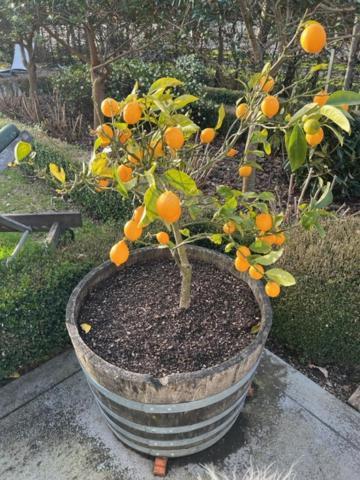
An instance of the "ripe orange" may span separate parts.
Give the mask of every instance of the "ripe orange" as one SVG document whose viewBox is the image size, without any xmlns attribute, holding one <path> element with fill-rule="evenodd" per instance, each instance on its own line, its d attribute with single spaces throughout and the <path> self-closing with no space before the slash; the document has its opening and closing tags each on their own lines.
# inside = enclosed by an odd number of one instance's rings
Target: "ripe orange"
<svg viewBox="0 0 360 480">
<path fill-rule="evenodd" d="M 264 75 L 264 76 L 260 78 L 259 83 L 260 86 L 264 92 L 269 93 L 273 88 L 275 83 L 274 79 L 270 76 L 268 75 Z"/>
<path fill-rule="evenodd" d="M 248 105 L 245 103 L 241 103 L 236 107 L 236 111 L 235 111 L 237 119 L 243 119 L 248 115 L 249 109 Z"/>
<path fill-rule="evenodd" d="M 280 285 L 273 281 L 268 281 L 265 286 L 265 291 L 268 296 L 273 298 L 279 296 L 280 292 Z"/>
<path fill-rule="evenodd" d="M 268 118 L 272 118 L 273 117 L 279 112 L 280 106 L 279 100 L 274 96 L 269 95 L 264 98 L 264 99 L 261 104 L 261 110 L 264 115 Z"/>
<path fill-rule="evenodd" d="M 273 235 L 274 239 L 274 241 L 273 243 L 278 246 L 280 246 L 284 244 L 286 240 L 286 236 L 285 236 L 284 232 L 278 232 Z"/>
<path fill-rule="evenodd" d="M 102 101 L 101 106 L 101 110 L 104 116 L 109 117 L 111 117 L 119 115 L 120 111 L 121 110 L 120 105 L 115 99 L 111 98 L 107 98 Z"/>
<path fill-rule="evenodd" d="M 261 279 L 264 275 L 264 270 L 263 266 L 259 264 L 255 264 L 249 268 L 249 273 L 250 277 L 256 280 L 257 280 Z"/>
<path fill-rule="evenodd" d="M 130 220 L 125 224 L 124 229 L 124 234 L 128 240 L 132 241 L 136 241 L 137 240 L 141 237 L 142 233 L 142 226 L 138 223 L 133 220 Z"/>
<path fill-rule="evenodd" d="M 322 106 L 326 104 L 329 98 L 329 97 L 328 93 L 324 90 L 322 90 L 316 94 L 313 98 L 313 102 L 319 104 L 317 105 Z"/>
<path fill-rule="evenodd" d="M 94 189 L 98 192 L 102 191 L 110 185 L 110 179 L 104 178 L 100 179 L 99 179 L 97 183 L 98 187 Z"/>
<path fill-rule="evenodd" d="M 153 158 L 158 158 L 164 156 L 165 154 L 163 149 L 163 145 L 162 141 L 158 140 L 157 141 L 153 140 L 150 143 L 150 147 L 152 154 L 155 157 Z"/>
<path fill-rule="evenodd" d="M 314 134 L 307 134 L 306 136 L 306 140 L 309 145 L 313 147 L 317 146 L 322 141 L 324 137 L 324 133 L 322 128 L 320 126 L 320 129 Z"/>
<path fill-rule="evenodd" d="M 139 163 L 143 158 L 143 151 L 139 149 L 138 149 L 134 151 L 127 156 L 128 161 L 134 164 L 139 164 Z"/>
<path fill-rule="evenodd" d="M 110 260 L 117 266 L 119 266 L 127 261 L 129 257 L 129 250 L 125 240 L 121 240 L 112 247 L 110 251 Z"/>
<path fill-rule="evenodd" d="M 239 173 L 240 177 L 247 177 L 251 176 L 253 170 L 252 166 L 248 165 L 244 165 L 239 167 Z"/>
<path fill-rule="evenodd" d="M 99 125 L 96 129 L 96 132 L 98 136 L 101 140 L 101 145 L 105 146 L 110 144 L 113 137 L 113 132 L 112 128 L 109 125 L 105 124 L 101 124 L 103 125 Z"/>
<path fill-rule="evenodd" d="M 178 221 L 181 215 L 181 206 L 179 197 L 174 193 L 170 191 L 166 191 L 161 194 L 157 200 L 156 205 L 156 210 L 158 214 L 162 219 L 168 223 L 172 223 Z"/>
<path fill-rule="evenodd" d="M 145 207 L 141 205 L 142 206 L 137 207 L 134 211 L 132 219 L 137 223 L 140 223 L 141 220 L 145 209 Z"/>
<path fill-rule="evenodd" d="M 259 239 L 260 240 L 266 243 L 271 246 L 271 245 L 275 244 L 275 235 L 271 234 L 269 235 L 263 235 L 258 237 Z"/>
<path fill-rule="evenodd" d="M 342 107 L 341 108 L 346 111 L 349 111 L 349 105 L 348 104 L 344 104 L 340 106 Z"/>
<path fill-rule="evenodd" d="M 121 144 L 124 144 L 131 138 L 132 134 L 131 130 L 129 129 L 125 129 L 119 132 L 118 138 Z"/>
<path fill-rule="evenodd" d="M 226 156 L 231 157 L 237 156 L 235 155 L 239 152 L 236 149 L 232 148 L 230 148 L 226 154 Z"/>
<path fill-rule="evenodd" d="M 127 182 L 131 180 L 132 176 L 132 172 L 133 172 L 132 168 L 125 165 L 120 165 L 117 170 L 118 175 L 121 182 Z"/>
<path fill-rule="evenodd" d="M 271 229 L 273 225 L 273 221 L 272 216 L 268 213 L 261 213 L 256 216 L 255 220 L 256 226 L 260 231 L 265 232 Z"/>
<path fill-rule="evenodd" d="M 246 246 L 241 246 L 237 248 L 236 255 L 239 256 L 246 257 L 251 255 L 251 253 L 250 249 Z"/>
<path fill-rule="evenodd" d="M 126 123 L 131 124 L 136 124 L 141 118 L 142 113 L 142 109 L 140 105 L 137 101 L 134 100 L 125 105 L 123 112 L 123 118 Z"/>
<path fill-rule="evenodd" d="M 320 52 L 325 47 L 327 38 L 325 29 L 320 23 L 316 22 L 308 25 L 303 31 L 300 38 L 300 42 L 301 46 L 307 53 L 316 54 Z"/>
<path fill-rule="evenodd" d="M 159 243 L 159 244 L 163 245 L 167 245 L 170 241 L 170 239 L 168 233 L 163 231 L 161 231 L 156 234 L 156 238 Z"/>
<path fill-rule="evenodd" d="M 175 150 L 181 149 L 184 143 L 184 136 L 182 131 L 181 128 L 177 127 L 168 127 L 165 132 L 164 137 L 165 143 L 171 148 Z"/>
<path fill-rule="evenodd" d="M 242 256 L 237 256 L 234 263 L 235 269 L 240 272 L 245 272 L 249 269 L 250 265 L 250 263 Z"/>
<path fill-rule="evenodd" d="M 223 225 L 223 230 L 225 234 L 229 235 L 233 234 L 236 230 L 236 225 L 234 221 L 229 221 Z"/>
<path fill-rule="evenodd" d="M 201 131 L 200 138 L 201 143 L 206 144 L 210 143 L 214 140 L 216 133 L 214 128 L 206 128 Z"/>
</svg>

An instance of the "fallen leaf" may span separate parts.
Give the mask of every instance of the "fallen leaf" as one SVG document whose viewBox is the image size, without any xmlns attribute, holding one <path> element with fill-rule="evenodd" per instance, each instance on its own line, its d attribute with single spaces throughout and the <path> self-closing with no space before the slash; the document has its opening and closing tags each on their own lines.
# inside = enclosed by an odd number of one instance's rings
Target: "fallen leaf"
<svg viewBox="0 0 360 480">
<path fill-rule="evenodd" d="M 80 324 L 81 329 L 86 333 L 90 333 L 88 332 L 91 330 L 92 326 L 90 324 L 86 323 L 81 323 L 83 324 Z"/>
<path fill-rule="evenodd" d="M 251 334 L 255 334 L 258 333 L 259 330 L 261 325 L 261 322 L 258 323 L 253 326 L 252 326 L 251 330 Z"/>
<path fill-rule="evenodd" d="M 17 372 L 15 372 L 11 374 L 7 377 L 11 379 L 16 379 L 20 377 L 20 374 Z"/>
<path fill-rule="evenodd" d="M 328 375 L 328 370 L 325 368 L 317 366 L 313 364 L 308 364 L 309 368 L 316 369 L 317 369 L 323 374 L 326 379 L 328 379 L 329 373 Z"/>
</svg>

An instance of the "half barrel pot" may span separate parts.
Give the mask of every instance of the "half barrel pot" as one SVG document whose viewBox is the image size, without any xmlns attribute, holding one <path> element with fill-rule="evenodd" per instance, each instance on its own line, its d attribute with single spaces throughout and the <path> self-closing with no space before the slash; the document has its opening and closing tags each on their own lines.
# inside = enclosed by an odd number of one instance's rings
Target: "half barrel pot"
<svg viewBox="0 0 360 480">
<path fill-rule="evenodd" d="M 210 447 L 225 435 L 235 422 L 244 404 L 249 385 L 256 371 L 271 326 L 272 314 L 270 303 L 264 292 L 262 283 L 254 281 L 234 269 L 232 260 L 226 256 L 201 247 L 189 246 L 187 250 L 190 261 L 203 262 L 230 273 L 234 278 L 234 282 L 244 280 L 250 287 L 261 312 L 261 325 L 258 333 L 250 345 L 236 355 L 220 364 L 198 371 L 170 375 L 160 378 L 156 378 L 150 375 L 131 372 L 109 363 L 92 351 L 83 341 L 78 331 L 78 315 L 89 291 L 124 267 L 116 268 L 111 262 L 106 262 L 86 275 L 73 291 L 68 303 L 66 324 L 78 359 L 99 407 L 112 432 L 123 442 L 134 449 L 154 456 L 179 457 L 195 453 Z M 134 251 L 127 262 L 127 266 L 159 261 L 169 258 L 170 254 L 167 249 L 145 248 Z"/>
</svg>

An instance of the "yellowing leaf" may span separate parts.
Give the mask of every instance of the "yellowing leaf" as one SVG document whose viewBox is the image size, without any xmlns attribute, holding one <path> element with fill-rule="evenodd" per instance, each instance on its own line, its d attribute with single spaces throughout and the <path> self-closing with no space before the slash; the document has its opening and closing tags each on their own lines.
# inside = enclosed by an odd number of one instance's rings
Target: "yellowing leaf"
<svg viewBox="0 0 360 480">
<path fill-rule="evenodd" d="M 91 173 L 95 176 L 109 177 L 112 178 L 113 176 L 113 169 L 108 166 L 108 158 L 106 154 L 104 153 L 100 153 L 95 156 L 92 160 L 90 164 Z"/>
<path fill-rule="evenodd" d="M 220 129 L 223 123 L 223 121 L 225 117 L 225 108 L 223 104 L 221 104 L 218 111 L 218 118 L 217 123 L 215 127 L 215 131 L 216 130 Z"/>
<path fill-rule="evenodd" d="M 349 134 L 351 130 L 349 121 L 341 109 L 331 105 L 325 105 L 320 108 L 320 113 L 325 116 L 337 125 L 343 130 L 347 132 Z"/>
<path fill-rule="evenodd" d="M 16 145 L 14 149 L 15 163 L 19 163 L 27 157 L 28 157 L 32 150 L 32 146 L 29 142 L 19 141 Z"/>
<path fill-rule="evenodd" d="M 83 324 L 80 324 L 81 329 L 86 333 L 89 333 L 92 327 L 90 324 L 86 323 L 81 323 Z"/>
<path fill-rule="evenodd" d="M 259 332 L 261 324 L 261 322 L 258 322 L 258 323 L 252 326 L 251 330 L 251 334 L 257 334 Z"/>
<path fill-rule="evenodd" d="M 7 377 L 7 378 L 12 379 L 16 379 L 20 377 L 20 376 L 19 372 L 14 372 Z"/>
<path fill-rule="evenodd" d="M 65 183 L 66 175 L 64 169 L 53 163 L 50 163 L 49 166 L 49 170 L 52 176 L 57 179 L 60 183 Z"/>
<path fill-rule="evenodd" d="M 183 84 L 183 82 L 175 78 L 171 77 L 164 77 L 157 80 L 150 86 L 149 93 L 151 93 L 159 89 L 166 89 L 166 88 L 178 86 Z"/>
</svg>

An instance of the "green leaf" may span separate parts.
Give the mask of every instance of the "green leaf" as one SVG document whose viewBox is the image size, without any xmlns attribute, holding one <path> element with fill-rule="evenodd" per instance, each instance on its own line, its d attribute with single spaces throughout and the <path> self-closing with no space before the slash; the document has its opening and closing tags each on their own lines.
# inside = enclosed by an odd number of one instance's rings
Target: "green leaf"
<svg viewBox="0 0 360 480">
<path fill-rule="evenodd" d="M 290 164 L 292 172 L 293 172 L 303 165 L 305 161 L 307 150 L 307 145 L 305 137 L 303 130 L 297 123 L 294 127 L 288 140 L 287 150 Z"/>
<path fill-rule="evenodd" d="M 180 232 L 183 236 L 188 237 L 190 236 L 190 230 L 187 228 L 183 228 L 185 229 L 181 229 Z"/>
<path fill-rule="evenodd" d="M 265 254 L 269 253 L 271 250 L 271 246 L 267 244 L 267 243 L 263 241 L 258 239 L 259 240 L 256 240 L 249 246 L 250 250 L 256 253 Z"/>
<path fill-rule="evenodd" d="M 274 281 L 279 284 L 286 287 L 291 286 L 296 284 L 296 281 L 294 277 L 288 272 L 280 268 L 274 268 L 266 271 L 266 275 L 269 279 Z"/>
<path fill-rule="evenodd" d="M 332 183 L 328 182 L 327 183 L 322 194 L 320 198 L 315 202 L 314 207 L 320 209 L 325 208 L 331 204 L 333 200 L 333 195 L 331 189 L 331 184 Z"/>
<path fill-rule="evenodd" d="M 23 141 L 19 141 L 15 146 L 14 150 L 15 162 L 17 164 L 19 163 L 27 157 L 29 156 L 32 151 L 32 147 L 31 143 Z"/>
<path fill-rule="evenodd" d="M 57 179 L 60 183 L 65 183 L 66 176 L 63 168 L 58 166 L 57 164 L 51 163 L 49 165 L 49 170 L 52 176 Z"/>
<path fill-rule="evenodd" d="M 275 201 L 275 197 L 273 193 L 271 192 L 263 192 L 259 194 L 258 198 L 263 201 Z"/>
<path fill-rule="evenodd" d="M 322 70 L 326 70 L 328 68 L 328 64 L 326 63 L 323 63 L 315 65 L 310 68 L 310 72 L 316 72 Z"/>
<path fill-rule="evenodd" d="M 320 108 L 320 113 L 328 118 L 334 123 L 340 127 L 340 128 L 348 133 L 350 133 L 351 129 L 349 121 L 341 109 L 331 105 L 325 105 Z"/>
<path fill-rule="evenodd" d="M 225 117 L 225 109 L 223 104 L 221 104 L 218 110 L 218 119 L 216 124 L 215 129 L 216 130 L 220 129 L 223 123 L 223 121 Z"/>
<path fill-rule="evenodd" d="M 258 322 L 258 323 L 252 326 L 251 329 L 251 334 L 257 334 L 259 331 L 261 326 L 261 322 Z"/>
<path fill-rule="evenodd" d="M 344 140 L 343 134 L 342 136 L 339 131 L 330 125 L 326 124 L 325 127 L 331 130 L 332 132 L 336 137 L 340 145 L 343 146 Z"/>
<path fill-rule="evenodd" d="M 208 237 L 211 242 L 217 245 L 221 245 L 222 241 L 222 235 L 220 234 L 212 234 L 212 235 Z"/>
<path fill-rule="evenodd" d="M 355 105 L 360 105 L 360 93 L 349 91 L 340 90 L 335 92 L 331 94 L 326 104 L 326 105 L 339 106 L 344 105 L 342 104 Z"/>
<path fill-rule="evenodd" d="M 145 215 L 142 221 L 143 225 L 149 223 L 153 221 L 158 217 L 156 207 L 156 203 L 161 193 L 155 186 L 150 186 L 146 191 L 144 195 L 145 213 Z"/>
<path fill-rule="evenodd" d="M 95 141 L 94 143 L 93 150 L 95 152 L 97 151 L 102 144 L 102 140 L 99 136 Z"/>
<path fill-rule="evenodd" d="M 200 193 L 197 187 L 195 182 L 189 175 L 184 172 L 180 170 L 174 169 L 168 169 L 164 174 L 164 176 L 170 185 L 176 189 L 183 192 L 188 195 L 196 195 Z"/>
<path fill-rule="evenodd" d="M 183 82 L 175 78 L 171 77 L 164 77 L 159 79 L 158 79 L 151 85 L 149 89 L 149 93 L 151 93 L 159 89 L 164 89 L 181 85 L 183 85 Z"/>
<path fill-rule="evenodd" d="M 310 103 L 305 105 L 292 115 L 289 121 L 289 125 L 292 125 L 302 118 L 305 115 L 307 115 L 315 113 L 319 108 L 318 104 L 314 103 Z"/>
<path fill-rule="evenodd" d="M 184 94 L 174 99 L 173 105 L 174 109 L 180 109 L 185 107 L 185 106 L 198 100 L 198 97 L 188 94 Z"/>
<path fill-rule="evenodd" d="M 280 250 L 276 250 L 272 251 L 266 255 L 259 257 L 256 258 L 256 263 L 266 266 L 270 265 L 274 263 L 281 257 L 283 253 L 283 249 L 278 249 Z"/>
<path fill-rule="evenodd" d="M 232 242 L 228 243 L 225 247 L 225 250 L 224 248 L 225 253 L 227 253 L 231 252 L 231 251 L 235 246 L 236 245 Z"/>
<path fill-rule="evenodd" d="M 267 155 L 270 155 L 272 150 L 271 148 L 271 144 L 268 142 L 264 142 L 263 147 L 264 145 L 264 150 Z"/>
</svg>

